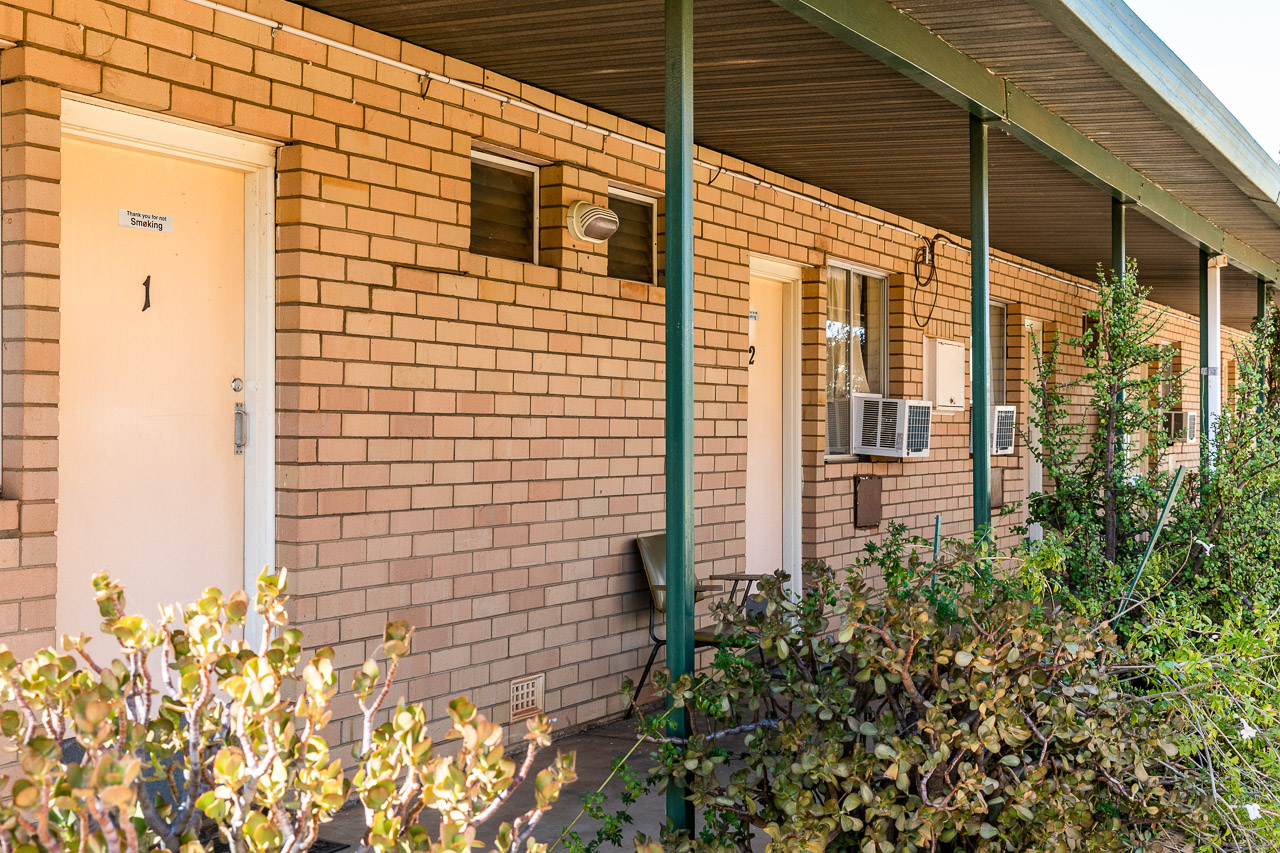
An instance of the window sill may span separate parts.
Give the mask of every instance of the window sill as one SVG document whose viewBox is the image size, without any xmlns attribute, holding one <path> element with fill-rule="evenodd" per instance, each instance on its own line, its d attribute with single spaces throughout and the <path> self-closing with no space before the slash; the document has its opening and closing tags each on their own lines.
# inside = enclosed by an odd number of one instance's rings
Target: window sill
<svg viewBox="0 0 1280 853">
<path fill-rule="evenodd" d="M 824 457 L 824 464 L 856 464 L 869 463 L 872 461 L 872 457 L 861 455 L 829 455 Z"/>
</svg>

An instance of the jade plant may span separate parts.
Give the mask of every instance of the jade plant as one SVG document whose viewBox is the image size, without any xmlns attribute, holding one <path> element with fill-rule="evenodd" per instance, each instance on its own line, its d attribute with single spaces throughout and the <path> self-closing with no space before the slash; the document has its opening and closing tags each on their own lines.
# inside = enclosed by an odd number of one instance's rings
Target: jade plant
<svg viewBox="0 0 1280 853">
<path fill-rule="evenodd" d="M 653 735 L 660 743 L 654 777 L 662 784 L 680 783 L 706 820 L 698 836 L 667 836 L 666 849 L 718 853 L 753 849 L 752 836 L 765 838 L 769 853 L 804 850 L 861 853 L 1159 850 L 1177 829 L 1194 838 L 1205 825 L 1209 791 L 1193 755 L 1195 740 L 1169 696 L 1133 690 L 1132 682 L 1155 671 L 1118 648 L 1108 626 L 1048 610 L 980 582 L 975 563 L 993 557 L 980 549 L 965 557 L 975 582 L 956 592 L 943 612 L 929 599 L 929 573 L 874 596 L 863 584 L 861 567 L 841 576 L 821 563 L 805 566 L 806 591 L 797 598 L 777 576 L 762 580 L 759 612 L 721 609 L 722 631 L 757 639 L 759 651 L 721 650 L 708 673 L 657 678 L 660 690 L 678 709 L 690 709 L 695 731 L 687 740 Z"/>
<path fill-rule="evenodd" d="M 287 625 L 284 572 L 260 576 L 254 602 L 241 590 L 228 595 L 211 588 L 181 613 L 163 607 L 156 623 L 126 612 L 122 586 L 100 574 L 93 581 L 104 633 L 114 638 L 119 650 L 110 660 L 92 654 L 88 636 L 65 636 L 59 650 L 45 649 L 22 661 L 0 646 L 0 732 L 8 740 L 20 770 L 0 803 L 0 851 L 6 853 L 163 850 L 200 853 L 217 835 L 232 853 L 303 853 L 315 843 L 320 830 L 354 793 L 363 809 L 365 832 L 358 850 L 460 853 L 480 847 L 476 834 L 533 770 L 538 752 L 550 745 L 550 722 L 542 715 L 529 720 L 523 756 L 518 763 L 504 748 L 503 731 L 463 697 L 450 703 L 448 739 L 461 742 L 450 754 L 437 753 L 422 706 L 403 702 L 384 710 L 398 667 L 409 651 L 412 630 L 403 622 L 388 622 L 382 642 L 385 665 L 370 660 L 355 674 L 352 686 L 363 720 L 350 777 L 324 737 L 339 687 L 332 648 L 323 648 L 304 660 L 302 632 Z M 492 848 L 500 853 L 546 850 L 530 836 L 565 784 L 575 780 L 573 754 L 563 754 L 535 775 L 535 806 L 498 830 Z M 435 837 L 418 819 L 426 809 L 440 814 Z"/>
</svg>

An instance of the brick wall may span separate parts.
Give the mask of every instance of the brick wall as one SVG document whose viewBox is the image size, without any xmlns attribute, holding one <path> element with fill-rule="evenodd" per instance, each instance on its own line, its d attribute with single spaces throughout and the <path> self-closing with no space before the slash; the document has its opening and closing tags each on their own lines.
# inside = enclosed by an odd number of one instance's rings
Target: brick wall
<svg viewBox="0 0 1280 853">
<path fill-rule="evenodd" d="M 57 480 L 59 94 L 79 93 L 288 143 L 280 150 L 277 213 L 278 563 L 291 569 L 294 615 L 314 644 L 333 644 L 345 670 L 376 649 L 384 619 L 404 617 L 420 628 L 400 689 L 441 719 L 446 698 L 464 691 L 502 721 L 511 677 L 545 671 L 548 708 L 567 726 L 621 712 L 620 677 L 637 673 L 647 654 L 647 595 L 634 553 L 634 537 L 663 526 L 663 287 L 608 278 L 603 247 L 573 241 L 563 215 L 573 199 L 604 201 L 611 181 L 656 194 L 662 189 L 661 156 L 649 148 L 436 82 L 429 86 L 409 72 L 180 0 L 32 0 L 0 7 L 0 37 L 19 44 L 0 55 L 3 152 L 4 502 L 0 502 L 0 639 L 23 649 L 52 641 Z M 947 247 L 939 263 L 940 300 L 924 330 L 907 320 L 910 259 L 930 227 L 824 194 L 857 217 L 699 166 L 696 193 L 697 572 L 743 568 L 748 278 L 753 251 L 802 264 L 803 546 L 805 557 L 845 562 L 877 531 L 855 529 L 850 496 L 855 476 L 884 477 L 885 516 L 928 534 L 939 512 L 945 536 L 967 531 L 971 512 L 967 415 L 941 415 L 931 458 L 903 463 L 824 460 L 826 262 L 835 257 L 891 274 L 892 389 L 920 396 L 923 336 L 968 339 L 968 255 Z M 482 257 L 469 253 L 469 157 L 473 147 L 505 148 L 543 162 L 541 265 Z M 478 85 L 492 86 L 578 121 L 660 145 L 658 133 L 490 73 L 277 0 L 253 0 L 252 12 Z M 1086 284 L 998 253 L 993 265 L 992 295 L 1010 304 L 1009 394 L 1024 408 L 1028 362 L 1019 329 L 1028 317 L 1074 333 L 1092 296 Z M 1020 440 L 1017 456 L 998 458 L 1010 502 L 1025 498 L 1027 451 Z M 702 149 L 712 168 L 750 172 L 797 193 L 821 191 Z M 1195 321 L 1174 313 L 1168 324 L 1189 365 L 1198 361 Z M 341 740 L 354 737 L 349 704 Z"/>
</svg>

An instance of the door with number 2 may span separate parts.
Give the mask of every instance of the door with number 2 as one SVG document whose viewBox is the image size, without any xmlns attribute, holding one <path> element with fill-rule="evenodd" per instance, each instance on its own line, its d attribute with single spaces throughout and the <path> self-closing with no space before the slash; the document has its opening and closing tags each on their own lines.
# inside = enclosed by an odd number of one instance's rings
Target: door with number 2
<svg viewBox="0 0 1280 853">
<path fill-rule="evenodd" d="M 767 574 L 788 566 L 784 554 L 786 508 L 784 503 L 786 386 L 785 377 L 787 336 L 785 332 L 787 284 L 773 278 L 753 276 L 750 283 L 748 334 L 748 389 L 746 488 L 746 572 L 754 574 Z"/>
</svg>

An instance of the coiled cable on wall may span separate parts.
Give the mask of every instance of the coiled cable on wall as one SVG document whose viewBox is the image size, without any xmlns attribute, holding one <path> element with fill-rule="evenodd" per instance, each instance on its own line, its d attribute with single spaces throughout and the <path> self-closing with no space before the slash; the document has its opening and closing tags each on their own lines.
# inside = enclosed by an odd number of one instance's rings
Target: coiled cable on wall
<svg viewBox="0 0 1280 853">
<path fill-rule="evenodd" d="M 939 289 L 937 279 L 937 245 L 943 242 L 958 245 L 944 234 L 938 233 L 932 237 L 925 239 L 922 245 L 917 248 L 913 260 L 913 275 L 917 286 L 912 299 L 913 316 L 917 325 L 921 328 L 927 327 L 931 320 L 937 305 Z M 921 320 L 920 292 L 931 290 L 931 298 L 926 316 Z"/>
</svg>

